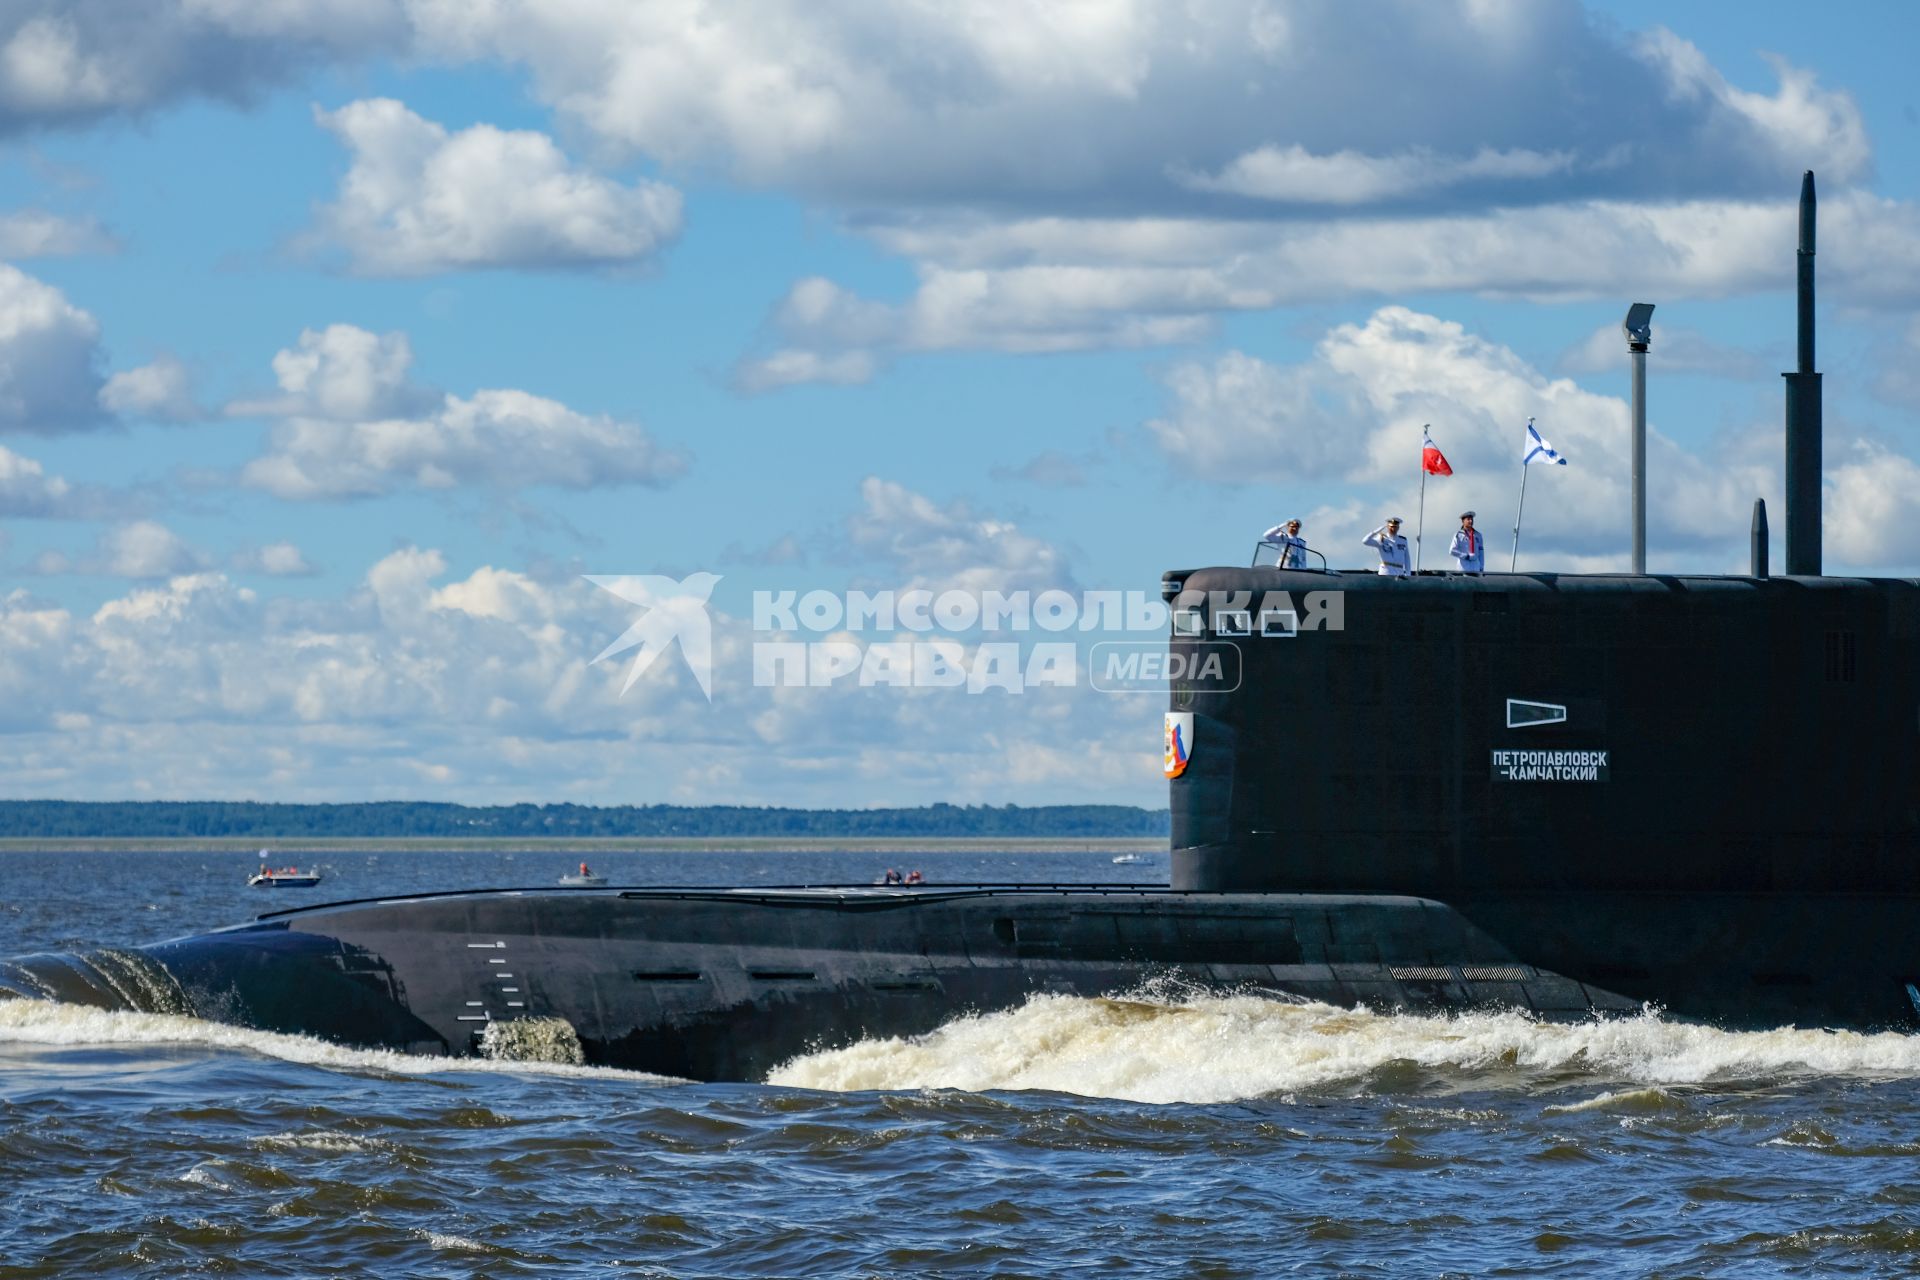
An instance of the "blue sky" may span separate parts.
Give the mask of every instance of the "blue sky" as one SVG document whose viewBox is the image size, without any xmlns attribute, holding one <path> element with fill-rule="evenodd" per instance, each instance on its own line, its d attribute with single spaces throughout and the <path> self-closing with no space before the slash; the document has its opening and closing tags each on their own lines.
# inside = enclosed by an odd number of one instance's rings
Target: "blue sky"
<svg viewBox="0 0 1920 1280">
<path fill-rule="evenodd" d="M 1336 564 L 1361 564 L 1360 535 L 1414 499 L 1418 427 L 1428 420 L 1459 473 L 1430 495 L 1429 524 L 1473 505 L 1501 549 L 1528 415 L 1573 463 L 1529 493 L 1526 566 L 1579 572 L 1625 565 L 1624 306 L 1654 301 L 1652 568 L 1738 571 L 1753 497 L 1779 511 L 1780 372 L 1791 361 L 1793 202 L 1802 169 L 1820 173 L 1830 571 L 1912 575 L 1920 561 L 1920 99 L 1904 61 L 1915 22 L 1904 5 L 1853 5 L 1809 23 L 1797 6 L 1527 3 L 934 5 L 238 0 L 20 2 L 0 6 L 0 793 L 11 795 L 789 803 L 1160 801 L 1158 705 L 1078 688 L 999 694 L 755 688 L 748 657 L 753 591 L 924 586 L 1152 590 L 1162 569 L 1241 560 L 1260 529 L 1291 514 Z M 710 705 L 680 664 L 658 663 L 623 697 L 614 664 L 588 665 L 633 612 L 580 575 L 717 573 L 715 695 Z"/>
</svg>

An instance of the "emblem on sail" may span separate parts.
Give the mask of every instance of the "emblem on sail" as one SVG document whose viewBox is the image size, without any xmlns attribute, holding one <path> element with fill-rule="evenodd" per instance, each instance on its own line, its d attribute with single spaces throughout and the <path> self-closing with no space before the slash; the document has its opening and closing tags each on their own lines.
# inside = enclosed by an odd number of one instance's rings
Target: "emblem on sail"
<svg viewBox="0 0 1920 1280">
<path fill-rule="evenodd" d="M 1167 712 L 1165 716 L 1163 769 L 1167 778 L 1179 777 L 1186 769 L 1191 756 L 1194 730 L 1194 714 L 1190 712 Z"/>
<path fill-rule="evenodd" d="M 1506 702 L 1506 727 L 1510 729 L 1560 724 L 1567 722 L 1567 706 L 1537 701 L 1509 698 Z"/>
</svg>

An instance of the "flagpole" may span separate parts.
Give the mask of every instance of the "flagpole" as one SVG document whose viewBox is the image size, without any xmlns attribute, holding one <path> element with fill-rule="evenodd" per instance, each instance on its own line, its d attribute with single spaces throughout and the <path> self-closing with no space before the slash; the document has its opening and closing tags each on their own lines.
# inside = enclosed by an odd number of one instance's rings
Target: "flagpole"
<svg viewBox="0 0 1920 1280">
<path fill-rule="evenodd" d="M 1517 561 L 1517 549 L 1520 532 L 1521 520 L 1524 509 L 1524 498 L 1528 468 L 1523 461 L 1522 468 L 1522 483 L 1520 491 L 1519 505 L 1514 530 L 1512 553 L 1510 560 L 1510 572 L 1516 571 Z"/>
<path fill-rule="evenodd" d="M 1424 517 L 1424 491 L 1427 474 L 1424 448 L 1430 424 L 1423 424 L 1423 445 L 1421 455 L 1421 475 L 1418 522 L 1416 534 L 1416 574 L 1420 572 L 1423 543 Z"/>
<path fill-rule="evenodd" d="M 1524 496 L 1529 468 L 1527 458 L 1527 439 L 1523 437 L 1522 482 L 1516 514 L 1516 521 L 1513 532 L 1513 541 L 1510 562 L 1510 573 L 1517 571 L 1517 549 L 1524 510 Z M 1527 422 L 1529 427 L 1533 426 L 1534 419 L 1530 417 Z"/>
</svg>

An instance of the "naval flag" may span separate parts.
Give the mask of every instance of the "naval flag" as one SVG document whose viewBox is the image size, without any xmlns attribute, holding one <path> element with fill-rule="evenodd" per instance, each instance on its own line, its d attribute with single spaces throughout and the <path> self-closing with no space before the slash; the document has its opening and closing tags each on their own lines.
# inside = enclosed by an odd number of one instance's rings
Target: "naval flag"
<svg viewBox="0 0 1920 1280">
<path fill-rule="evenodd" d="M 1566 466 L 1567 460 L 1556 452 L 1552 447 L 1538 432 L 1530 418 L 1527 425 L 1523 457 L 1523 466 L 1539 462 Z"/>
<path fill-rule="evenodd" d="M 1526 424 L 1526 434 L 1523 446 L 1522 479 L 1514 529 L 1513 544 L 1510 560 L 1510 572 L 1517 571 L 1517 551 L 1523 513 L 1527 478 L 1531 464 L 1538 462 L 1556 465 L 1566 465 L 1567 460 L 1556 452 L 1552 447 L 1538 432 L 1533 418 L 1529 417 Z"/>
<path fill-rule="evenodd" d="M 1452 476 L 1453 470 L 1440 450 L 1431 439 L 1429 430 L 1430 424 L 1423 424 L 1422 469 L 1420 488 L 1420 514 L 1415 536 L 1415 572 L 1419 571 L 1421 546 L 1423 541 L 1424 519 L 1424 491 L 1427 475 Z"/>
</svg>

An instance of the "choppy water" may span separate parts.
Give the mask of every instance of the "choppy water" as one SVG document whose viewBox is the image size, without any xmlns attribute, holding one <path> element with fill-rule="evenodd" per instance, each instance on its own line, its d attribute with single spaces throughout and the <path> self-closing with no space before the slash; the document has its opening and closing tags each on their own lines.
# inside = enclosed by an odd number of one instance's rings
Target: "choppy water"
<svg viewBox="0 0 1920 1280">
<path fill-rule="evenodd" d="M 1920 1037 L 1794 1031 L 1730 1034 L 1649 1017 L 1558 1027 L 1512 1015 L 1380 1016 L 1236 995 L 1147 987 L 1096 1001 L 1045 996 L 1016 1011 L 956 1021 L 917 1042 L 880 1041 L 787 1063 L 766 1086 L 707 1086 L 577 1067 L 458 1063 L 352 1050 L 172 1017 L 0 1002 L 0 1276 L 1140 1275 L 1144 1276 L 1407 1275 L 1883 1276 L 1920 1274 Z M 141 943 L 246 917 L 266 896 L 238 886 L 253 860 L 226 855 L 0 856 L 0 955 L 78 945 Z M 322 897 L 550 880 L 567 862 L 525 854 L 339 856 Z M 665 883 L 867 880 L 882 863 L 869 856 L 696 855 L 595 858 L 621 881 Z M 1091 879 L 1164 874 L 1164 863 L 1118 869 L 1094 855 L 1023 858 L 919 856 L 931 879 Z"/>
</svg>

